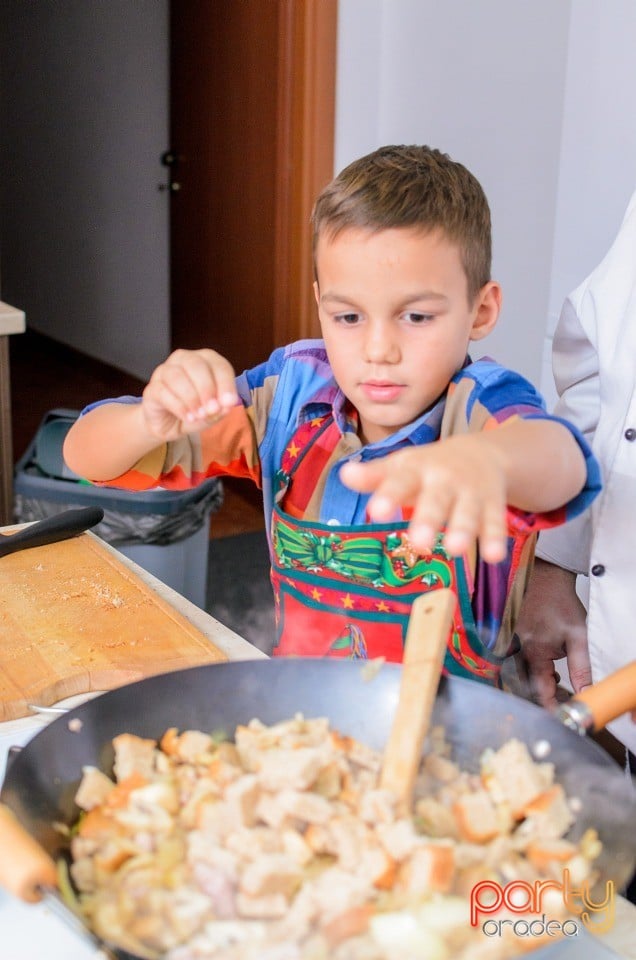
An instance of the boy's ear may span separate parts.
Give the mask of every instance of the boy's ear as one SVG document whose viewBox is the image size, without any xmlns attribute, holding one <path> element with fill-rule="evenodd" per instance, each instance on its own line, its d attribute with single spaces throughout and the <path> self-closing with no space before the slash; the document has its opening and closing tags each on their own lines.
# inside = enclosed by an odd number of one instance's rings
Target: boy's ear
<svg viewBox="0 0 636 960">
<path fill-rule="evenodd" d="M 479 291 L 476 296 L 476 303 L 475 318 L 470 334 L 470 340 L 480 340 L 489 334 L 497 323 L 502 301 L 502 292 L 500 284 L 494 281 L 489 281 Z"/>
<path fill-rule="evenodd" d="M 318 282 L 316 279 L 313 283 L 313 287 L 315 299 L 317 304 L 319 305 L 320 301 L 320 296 Z"/>
</svg>

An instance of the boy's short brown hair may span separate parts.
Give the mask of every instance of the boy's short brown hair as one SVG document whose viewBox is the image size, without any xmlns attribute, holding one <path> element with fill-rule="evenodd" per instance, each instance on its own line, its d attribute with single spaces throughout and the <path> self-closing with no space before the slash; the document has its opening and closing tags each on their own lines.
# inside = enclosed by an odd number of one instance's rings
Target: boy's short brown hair
<svg viewBox="0 0 636 960">
<path fill-rule="evenodd" d="M 346 228 L 355 227 L 373 231 L 401 227 L 420 228 L 426 232 L 439 228 L 449 240 L 458 244 L 468 284 L 468 295 L 470 302 L 484 284 L 490 280 L 491 258 L 491 222 L 489 206 L 483 190 L 476 178 L 462 165 L 438 150 L 424 145 L 395 145 L 382 147 L 348 165 L 319 195 L 312 213 L 314 255 L 318 238 L 322 232 L 333 238 Z"/>
</svg>

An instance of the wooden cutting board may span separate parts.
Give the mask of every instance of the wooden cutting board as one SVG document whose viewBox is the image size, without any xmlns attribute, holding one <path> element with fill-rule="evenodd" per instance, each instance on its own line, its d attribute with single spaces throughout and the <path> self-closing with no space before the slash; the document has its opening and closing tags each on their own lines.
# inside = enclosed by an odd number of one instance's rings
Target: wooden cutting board
<svg viewBox="0 0 636 960">
<path fill-rule="evenodd" d="M 23 550 L 0 559 L 0 722 L 30 715 L 29 704 L 48 706 L 69 696 L 108 689 L 158 673 L 228 659 L 224 653 L 137 576 L 93 535 L 83 534 L 63 542 Z"/>
</svg>

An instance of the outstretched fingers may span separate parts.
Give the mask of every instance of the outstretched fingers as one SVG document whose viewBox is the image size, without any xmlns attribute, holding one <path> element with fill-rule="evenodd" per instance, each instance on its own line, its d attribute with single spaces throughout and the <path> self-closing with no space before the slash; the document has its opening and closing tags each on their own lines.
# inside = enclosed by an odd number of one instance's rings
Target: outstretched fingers
<svg viewBox="0 0 636 960">
<path fill-rule="evenodd" d="M 372 493 L 367 507 L 370 519 L 376 522 L 387 522 L 395 519 L 402 507 L 413 507 L 408 536 L 413 544 L 421 553 L 431 550 L 440 531 L 445 530 L 444 545 L 451 555 L 462 555 L 478 540 L 481 555 L 486 562 L 497 563 L 505 558 L 507 550 L 507 530 L 505 485 L 492 476 L 484 485 L 452 475 L 433 466 L 429 470 L 421 463 L 412 462 L 413 458 L 396 455 L 366 463 L 348 463 L 342 467 L 341 476 L 344 483 L 360 492 Z"/>
</svg>

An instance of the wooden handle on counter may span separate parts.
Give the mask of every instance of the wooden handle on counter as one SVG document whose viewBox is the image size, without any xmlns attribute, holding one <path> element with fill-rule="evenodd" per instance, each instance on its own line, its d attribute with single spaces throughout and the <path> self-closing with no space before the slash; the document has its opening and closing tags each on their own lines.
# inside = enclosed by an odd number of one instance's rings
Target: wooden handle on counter
<svg viewBox="0 0 636 960">
<path fill-rule="evenodd" d="M 607 723 L 626 713 L 636 709 L 636 661 L 631 662 L 575 696 L 572 701 L 583 703 L 591 713 L 594 721 L 594 729 L 599 730 L 605 727 Z"/>
<path fill-rule="evenodd" d="M 55 864 L 46 852 L 22 826 L 12 811 L 5 804 L 0 804 L 0 885 L 8 892 L 25 901 L 33 903 L 42 899 L 43 891 L 57 886 L 57 872 Z"/>
<path fill-rule="evenodd" d="M 456 602 L 453 592 L 445 588 L 419 596 L 414 602 L 407 629 L 398 703 L 388 742 L 385 748 L 380 782 L 382 787 L 398 795 L 399 809 L 405 815 L 411 810 L 413 790 L 422 755 L 423 741 L 427 735 Z"/>
</svg>

